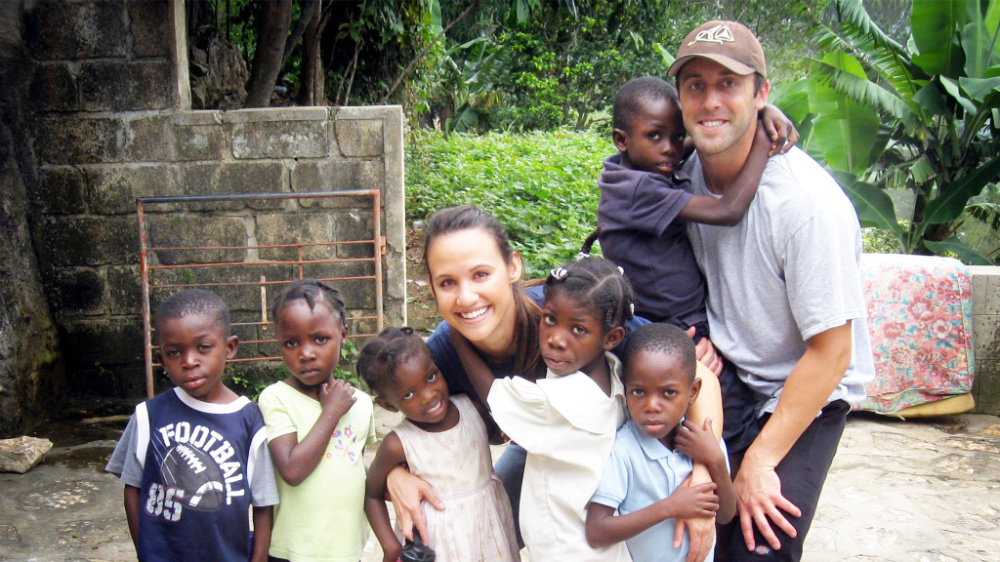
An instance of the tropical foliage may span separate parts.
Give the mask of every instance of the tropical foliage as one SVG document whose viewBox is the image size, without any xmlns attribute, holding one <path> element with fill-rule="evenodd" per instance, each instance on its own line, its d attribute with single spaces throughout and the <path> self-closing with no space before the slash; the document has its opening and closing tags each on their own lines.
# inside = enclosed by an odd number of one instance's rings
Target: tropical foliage
<svg viewBox="0 0 1000 562">
<path fill-rule="evenodd" d="M 886 229 L 894 235 L 900 251 L 911 253 L 954 253 L 969 263 L 990 263 L 986 257 L 968 247 L 957 234 L 961 216 L 972 199 L 977 215 L 999 224 L 996 205 L 974 199 L 1000 175 L 1000 140 L 995 138 L 1000 122 L 1000 46 L 997 42 L 1000 0 L 913 0 L 910 18 L 910 34 L 904 44 L 893 39 L 873 21 L 859 0 L 835 0 L 832 24 L 814 19 L 813 41 L 823 56 L 808 59 L 808 77 L 783 88 L 771 99 L 801 124 L 802 146 L 831 169 L 853 201 L 864 225 Z M 915 199 L 912 214 L 901 224 L 887 188 L 911 189 Z"/>
<path fill-rule="evenodd" d="M 293 93 L 297 104 L 334 104 L 401 103 L 416 124 L 435 125 L 448 131 L 529 130 L 566 126 L 584 128 L 606 111 L 617 88 L 629 78 L 662 72 L 657 46 L 673 46 L 698 22 L 713 18 L 738 19 L 751 25 L 776 61 L 800 56 L 805 46 L 803 34 L 796 31 L 801 0 L 745 0 L 737 2 L 678 2 L 670 0 L 270 0 L 208 0 L 187 3 L 192 34 L 199 23 L 215 26 L 213 31 L 238 46 L 251 70 L 248 104 L 290 103 Z M 270 95 L 277 82 L 278 90 L 288 92 L 277 100 Z M 777 63 L 778 74 L 794 65 Z M 809 0 L 809 4 L 824 4 L 830 0 Z"/>
</svg>

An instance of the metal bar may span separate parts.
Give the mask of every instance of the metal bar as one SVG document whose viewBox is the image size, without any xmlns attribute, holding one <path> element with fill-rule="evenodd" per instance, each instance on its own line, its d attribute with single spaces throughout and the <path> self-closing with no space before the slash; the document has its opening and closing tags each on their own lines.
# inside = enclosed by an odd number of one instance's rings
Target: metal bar
<svg viewBox="0 0 1000 562">
<path fill-rule="evenodd" d="M 262 321 L 261 325 L 266 325 L 270 324 L 267 318 L 267 306 L 266 283 L 266 276 L 261 275 L 260 278 L 260 292 L 261 314 Z"/>
<path fill-rule="evenodd" d="M 221 287 L 226 286 L 255 286 L 261 284 L 258 282 L 220 282 L 216 283 L 206 283 L 174 284 L 150 285 L 150 288 L 189 288 L 215 286 Z M 356 276 L 346 277 L 318 278 L 317 281 L 336 281 L 359 280 L 375 280 L 375 275 L 370 276 Z M 291 284 L 292 280 L 276 281 L 266 282 L 265 285 Z"/>
<path fill-rule="evenodd" d="M 142 200 L 137 202 L 137 215 L 140 243 L 140 266 L 142 305 L 143 328 L 143 336 L 146 390 L 147 399 L 152 399 L 155 393 L 154 388 L 152 361 L 151 313 L 149 287 L 149 275 L 147 263 L 147 241 L 145 227 L 145 219 Z"/>
<path fill-rule="evenodd" d="M 237 358 L 227 360 L 227 363 L 261 361 L 270 360 L 274 361 L 283 360 L 282 356 L 263 356 L 261 357 Z M 376 337 L 378 334 L 355 334 L 347 336 L 347 339 L 363 339 Z M 162 364 L 153 361 L 150 366 L 151 370 L 154 367 L 162 367 Z M 277 340 L 263 340 L 256 343 L 268 343 Z M 243 343 L 251 343 L 249 342 L 240 342 Z"/>
<path fill-rule="evenodd" d="M 289 248 L 299 246 L 296 242 L 286 244 L 275 244 L 248 246 L 215 246 L 193 247 L 151 247 L 147 249 L 150 251 L 187 251 L 210 250 L 231 250 L 254 249 L 272 249 Z M 368 244 L 373 241 L 367 240 L 359 240 L 332 242 L 304 243 L 300 246 L 332 246 L 356 244 Z"/>
<path fill-rule="evenodd" d="M 306 265 L 359 262 L 375 261 L 371 258 L 342 258 L 338 259 L 328 259 L 296 261 L 282 261 L 278 260 L 270 261 L 237 262 L 218 262 L 169 265 L 149 266 L 149 270 L 190 269 L 195 269 L 217 267 L 256 266 L 273 265 Z"/>
<path fill-rule="evenodd" d="M 356 197 L 371 196 L 380 192 L 376 189 L 369 190 L 351 190 L 316 192 L 282 193 L 254 193 L 218 195 L 158 196 L 138 197 L 137 200 L 146 204 L 231 201 L 262 200 L 291 199 L 309 199 L 333 197 Z"/>
<path fill-rule="evenodd" d="M 234 327 L 241 326 L 261 326 L 274 325 L 273 321 L 268 320 L 264 322 L 234 322 L 229 325 Z M 373 316 L 352 316 L 345 319 L 348 321 L 373 320 L 377 319 L 377 315 Z M 241 340 L 240 344 L 247 343 L 242 341 Z"/>
<path fill-rule="evenodd" d="M 300 280 L 304 278 L 303 273 L 303 267 L 301 263 L 303 260 L 303 253 L 301 239 L 301 234 L 297 238 L 298 245 L 297 246 L 297 254 L 299 265 L 298 271 Z"/>
<path fill-rule="evenodd" d="M 165 284 L 157 285 L 150 282 L 154 270 L 165 270 L 211 268 L 244 268 L 248 266 L 297 266 L 299 279 L 305 277 L 304 265 L 374 262 L 375 275 L 360 275 L 340 277 L 324 277 L 321 281 L 373 280 L 375 284 L 375 315 L 349 317 L 344 320 L 354 322 L 375 320 L 379 332 L 384 328 L 382 262 L 385 252 L 385 237 L 381 235 L 381 217 L 380 190 L 374 189 L 325 192 L 181 196 L 136 198 L 140 240 L 140 269 L 142 280 L 143 313 L 147 395 L 152 399 L 154 391 L 153 368 L 161 364 L 153 362 L 154 352 L 160 348 L 153 344 L 155 329 L 151 324 L 151 294 L 154 289 L 175 289 L 195 287 L 259 286 L 261 293 L 261 322 L 234 322 L 232 326 L 262 327 L 273 326 L 273 319 L 268 319 L 266 290 L 268 285 L 282 285 L 294 282 L 296 278 L 268 281 L 265 276 L 260 276 L 260 281 L 243 281 Z M 154 204 L 265 200 L 317 199 L 331 197 L 370 197 L 372 202 L 373 236 L 372 240 L 359 240 L 303 242 L 300 235 L 295 243 L 286 243 L 238 246 L 172 247 L 151 247 L 149 241 L 144 206 Z M 295 247 L 298 259 L 294 261 L 286 260 L 209 262 L 174 265 L 149 265 L 151 252 L 183 252 L 281 249 Z M 374 256 L 370 258 L 338 258 L 305 260 L 303 247 L 333 247 L 359 244 L 372 245 Z M 235 358 L 230 362 L 281 360 L 279 356 Z M 255 339 L 242 342 L 247 345 L 277 343 L 277 339 Z M 378 334 L 352 334 L 347 339 L 371 338 Z"/>
<path fill-rule="evenodd" d="M 381 218 L 380 209 L 380 193 L 376 191 L 372 194 L 373 202 L 373 255 L 375 259 L 375 279 L 376 289 L 375 293 L 377 317 L 377 332 L 381 332 L 384 328 L 384 320 L 382 290 L 382 273 L 381 260 L 384 250 L 384 245 L 380 242 L 382 241 L 380 223 Z"/>
</svg>

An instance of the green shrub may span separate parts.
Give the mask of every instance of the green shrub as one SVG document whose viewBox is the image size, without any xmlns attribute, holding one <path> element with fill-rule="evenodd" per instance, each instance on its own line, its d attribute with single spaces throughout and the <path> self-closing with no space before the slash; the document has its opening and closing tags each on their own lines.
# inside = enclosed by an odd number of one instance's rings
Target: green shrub
<svg viewBox="0 0 1000 562">
<path fill-rule="evenodd" d="M 893 253 L 901 253 L 898 239 L 893 232 L 887 229 L 870 227 L 862 229 L 863 252 L 867 253 L 884 254 Z"/>
<path fill-rule="evenodd" d="M 596 211 L 599 195 L 596 181 L 603 159 L 615 151 L 610 138 L 590 131 L 559 130 L 521 134 L 493 133 L 482 136 L 452 135 L 446 139 L 437 133 L 422 131 L 412 133 L 407 143 L 406 165 L 407 209 L 409 220 L 423 220 L 435 211 L 453 205 L 474 204 L 490 213 L 504 224 L 516 249 L 524 256 L 527 278 L 542 277 L 553 267 L 564 264 L 575 256 L 583 240 L 596 227 Z"/>
</svg>

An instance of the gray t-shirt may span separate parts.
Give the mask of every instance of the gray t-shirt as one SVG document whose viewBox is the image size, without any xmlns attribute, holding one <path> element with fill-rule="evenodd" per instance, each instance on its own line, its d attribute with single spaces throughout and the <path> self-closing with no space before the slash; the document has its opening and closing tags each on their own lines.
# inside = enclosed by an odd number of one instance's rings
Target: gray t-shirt
<svg viewBox="0 0 1000 562">
<path fill-rule="evenodd" d="M 756 196 L 743 220 L 733 227 L 688 223 L 690 243 L 708 284 L 707 310 L 713 342 L 720 352 L 735 363 L 739 377 L 759 395 L 757 413 L 773 412 L 788 375 L 806 350 L 806 339 L 853 319 L 852 361 L 842 380 L 827 402 L 842 399 L 854 404 L 865 398 L 864 385 L 872 379 L 875 373 L 858 265 L 862 247 L 859 222 L 852 204 L 835 180 L 804 151 L 794 147 L 790 152 L 769 159 Z M 714 196 L 706 187 L 699 159 L 695 153 L 684 166 L 690 177 L 693 194 Z"/>
</svg>

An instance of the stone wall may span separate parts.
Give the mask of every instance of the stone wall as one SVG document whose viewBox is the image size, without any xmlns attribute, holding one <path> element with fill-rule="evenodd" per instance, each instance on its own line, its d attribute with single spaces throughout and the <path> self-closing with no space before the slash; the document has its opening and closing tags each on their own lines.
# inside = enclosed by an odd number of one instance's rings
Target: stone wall
<svg viewBox="0 0 1000 562">
<path fill-rule="evenodd" d="M 134 0 L 25 1 L 20 6 L 22 45 L 35 66 L 24 103 L 31 118 L 31 143 L 38 180 L 28 194 L 34 243 L 46 295 L 58 326 L 70 393 L 138 397 L 144 390 L 138 231 L 135 198 L 141 196 L 177 196 L 369 189 L 381 189 L 382 234 L 386 237 L 384 304 L 387 324 L 405 323 L 402 113 L 399 106 L 343 108 L 311 107 L 229 111 L 190 111 L 184 73 L 176 68 L 187 46 L 174 44 L 183 26 L 183 2 Z M 261 202 L 152 206 L 148 214 L 149 244 L 157 246 L 251 245 L 314 240 L 372 238 L 370 199 L 350 198 L 331 203 Z M 189 283 L 286 278 L 298 273 L 291 268 L 252 267 L 208 270 L 182 268 L 155 273 L 152 282 Z M 250 263 L 277 258 L 263 250 L 194 255 L 161 252 L 150 255 L 152 265 L 178 265 L 218 257 Z M 256 287 L 218 289 L 232 306 L 236 320 L 252 320 L 260 317 L 260 296 Z M 341 283 L 351 316 L 370 314 L 375 302 L 371 287 L 349 281 Z M 305 270 L 305 276 L 372 275 L 372 264 L 352 263 Z M 307 257 L 372 257 L 370 246 L 309 251 Z M 243 357 L 276 350 L 244 345 Z M 239 333 L 244 342 L 266 335 L 248 328 Z M 359 333 L 375 330 L 372 322 L 358 322 L 350 327 Z M 152 293 L 153 308 L 170 290 Z"/>
<path fill-rule="evenodd" d="M 973 395 L 976 401 L 976 412 L 1000 416 L 1000 267 L 978 266 L 970 266 L 972 277 L 974 351 L 975 355 L 975 378 L 973 386 Z"/>
</svg>

